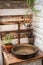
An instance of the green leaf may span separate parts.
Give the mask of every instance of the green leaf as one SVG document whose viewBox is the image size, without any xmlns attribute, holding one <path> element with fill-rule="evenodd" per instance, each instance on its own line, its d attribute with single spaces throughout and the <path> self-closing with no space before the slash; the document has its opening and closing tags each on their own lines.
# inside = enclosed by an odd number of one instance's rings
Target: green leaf
<svg viewBox="0 0 43 65">
<path fill-rule="evenodd" d="M 34 4 L 35 0 L 27 0 L 28 5 L 29 7 L 32 11 L 33 12 L 36 14 L 41 11 L 35 9 L 34 6 Z"/>
</svg>

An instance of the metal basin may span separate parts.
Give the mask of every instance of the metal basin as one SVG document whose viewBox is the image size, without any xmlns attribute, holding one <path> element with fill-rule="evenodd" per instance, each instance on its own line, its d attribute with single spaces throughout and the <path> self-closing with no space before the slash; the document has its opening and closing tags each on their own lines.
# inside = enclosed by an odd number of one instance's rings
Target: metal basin
<svg viewBox="0 0 43 65">
<path fill-rule="evenodd" d="M 18 44 L 14 46 L 11 50 L 14 55 L 18 58 L 23 59 L 28 59 L 34 57 L 38 51 L 37 47 L 34 46 L 29 44 Z"/>
</svg>

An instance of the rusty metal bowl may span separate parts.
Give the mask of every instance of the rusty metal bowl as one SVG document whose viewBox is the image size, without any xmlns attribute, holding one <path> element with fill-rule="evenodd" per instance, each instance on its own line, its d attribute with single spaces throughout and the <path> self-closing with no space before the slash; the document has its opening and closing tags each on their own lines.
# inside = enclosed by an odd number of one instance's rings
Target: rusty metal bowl
<svg viewBox="0 0 43 65">
<path fill-rule="evenodd" d="M 27 44 L 18 44 L 14 46 L 11 50 L 14 55 L 18 58 L 22 59 L 26 59 L 34 57 L 38 51 L 37 47 L 33 45 Z"/>
</svg>

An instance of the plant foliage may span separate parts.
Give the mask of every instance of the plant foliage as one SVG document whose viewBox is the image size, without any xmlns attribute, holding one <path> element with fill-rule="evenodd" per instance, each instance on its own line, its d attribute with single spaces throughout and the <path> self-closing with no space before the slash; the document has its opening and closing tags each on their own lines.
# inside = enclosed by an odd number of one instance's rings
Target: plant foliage
<svg viewBox="0 0 43 65">
<path fill-rule="evenodd" d="M 12 39 L 10 34 L 7 34 L 4 39 L 5 42 L 3 43 L 10 44 Z"/>
<path fill-rule="evenodd" d="M 41 11 L 35 9 L 34 6 L 35 0 L 27 0 L 28 6 L 32 11 L 32 12 L 36 14 Z"/>
</svg>

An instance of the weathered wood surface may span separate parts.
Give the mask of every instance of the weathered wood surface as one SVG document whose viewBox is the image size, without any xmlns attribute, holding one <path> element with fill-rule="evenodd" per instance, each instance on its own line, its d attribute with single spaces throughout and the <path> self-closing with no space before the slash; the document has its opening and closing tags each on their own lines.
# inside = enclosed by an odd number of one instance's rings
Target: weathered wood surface
<svg viewBox="0 0 43 65">
<path fill-rule="evenodd" d="M 2 9 L 6 8 L 5 9 L 9 8 L 7 9 L 16 8 L 27 8 L 28 6 L 26 0 L 11 0 L 13 1 L 9 0 L 11 1 L 7 0 L 5 2 L 5 0 L 4 1 L 0 1 L 0 8 Z"/>
<path fill-rule="evenodd" d="M 0 16 L 15 16 L 22 15 L 26 15 L 27 12 L 28 15 L 32 14 L 31 10 L 28 8 L 23 8 L 21 9 L 0 9 Z"/>
<path fill-rule="evenodd" d="M 13 65 L 18 64 L 16 65 L 24 63 L 30 63 L 32 61 L 33 62 L 34 61 L 35 62 L 37 60 L 43 59 L 43 53 L 41 52 L 40 52 L 33 58 L 25 60 L 23 60 L 16 58 L 13 54 L 9 53 L 3 52 L 4 58 L 5 59 L 7 64 L 10 65 L 10 64 Z"/>
<path fill-rule="evenodd" d="M 32 21 L 32 14 L 31 14 L 28 16 L 23 15 L 25 16 L 9 16 L 1 17 L 0 20 L 0 24 L 5 24 L 3 25 L 7 24 L 10 25 L 8 24 L 13 24 L 17 23 L 15 24 L 20 23 L 25 23 L 23 22 L 27 23 L 31 23 Z"/>
</svg>

